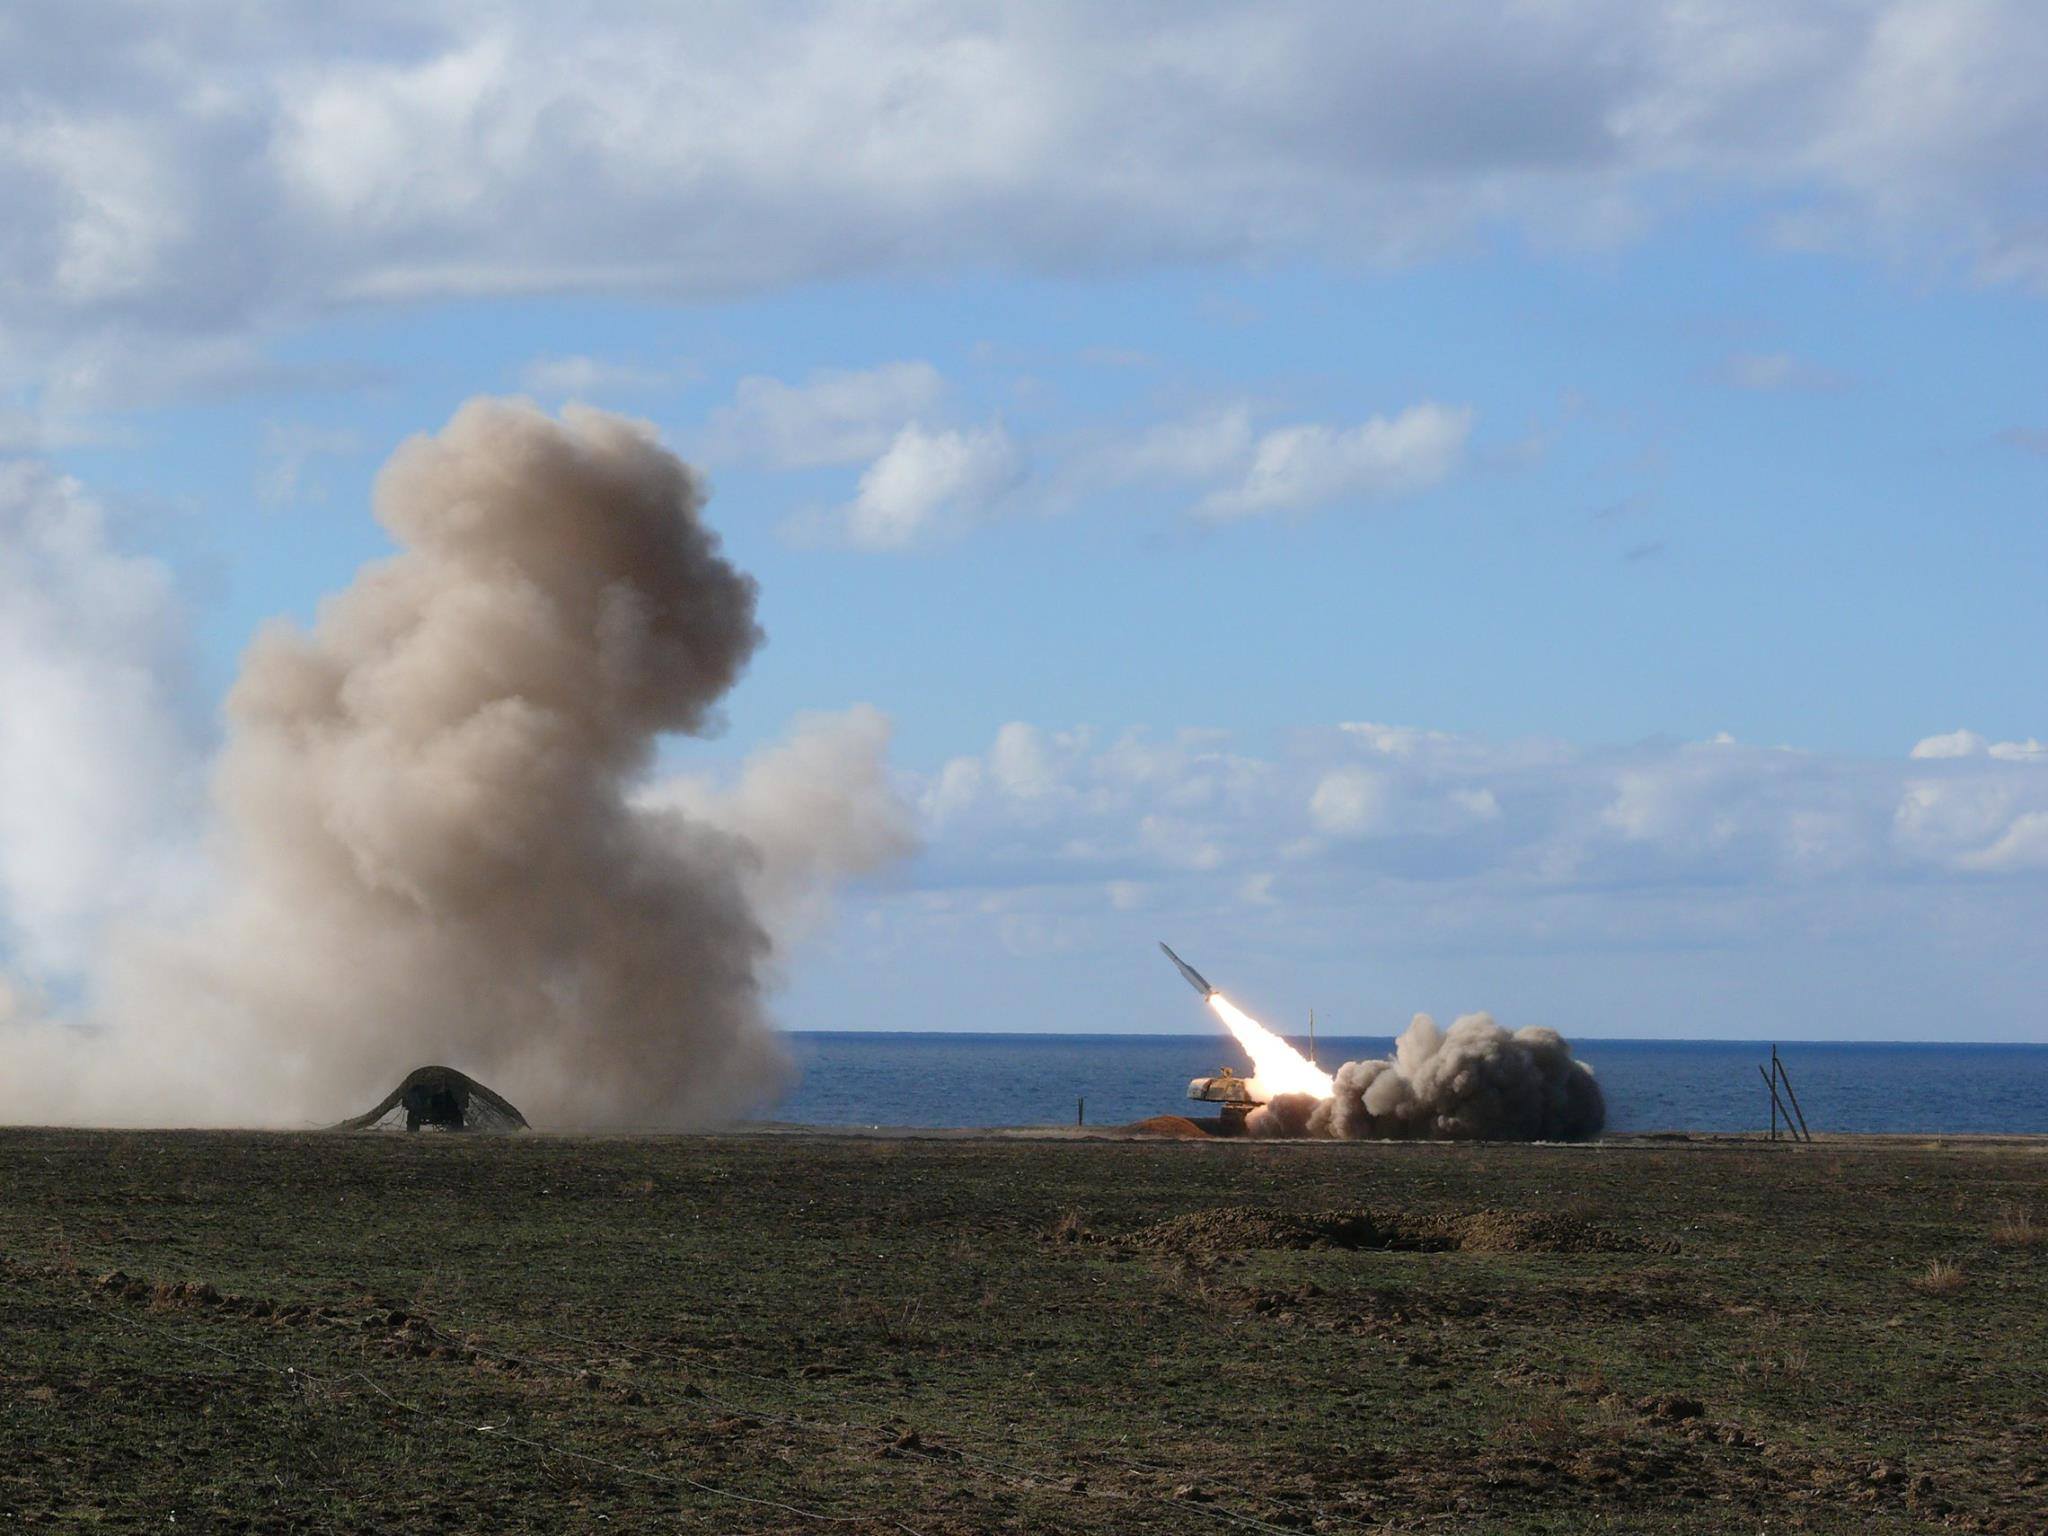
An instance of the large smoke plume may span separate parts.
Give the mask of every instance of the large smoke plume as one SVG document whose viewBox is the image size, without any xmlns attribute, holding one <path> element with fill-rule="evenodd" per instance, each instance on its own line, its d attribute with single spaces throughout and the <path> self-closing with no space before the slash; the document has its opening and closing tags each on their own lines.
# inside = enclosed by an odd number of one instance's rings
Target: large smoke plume
<svg viewBox="0 0 2048 1536">
<path fill-rule="evenodd" d="M 227 704 L 227 736 L 214 772 L 216 877 L 198 915 L 130 930 L 102 969 L 91 1029 L 47 1029 L 0 1092 L 5 1117 L 293 1123 L 357 1110 L 417 1063 L 443 1060 L 494 1083 L 543 1124 L 680 1126 L 724 1117 L 772 1099 L 788 1068 L 762 1000 L 777 935 L 815 916 L 819 889 L 904 852 L 910 824 L 881 767 L 887 726 L 872 710 L 814 719 L 731 788 L 648 783 L 658 738 L 715 727 L 717 706 L 761 642 L 754 582 L 730 565 L 702 518 L 702 485 L 642 424 L 572 407 L 559 421 L 519 402 L 478 401 L 396 452 L 377 484 L 376 513 L 400 549 L 325 604 L 309 631 L 278 623 L 255 639 Z"/>
<path fill-rule="evenodd" d="M 1417 1014 L 1397 1042 L 1393 1058 L 1347 1062 L 1336 1071 L 1330 1097 L 1283 1093 L 1250 1114 L 1246 1124 L 1250 1135 L 1271 1137 L 1315 1136 L 1347 1139 L 1578 1140 L 1597 1136 L 1605 1124 L 1605 1103 L 1597 1081 L 1587 1065 L 1573 1059 L 1568 1043 L 1554 1030 L 1532 1026 L 1510 1033 L 1485 1012 L 1461 1016 L 1445 1031 L 1427 1014 Z"/>
</svg>

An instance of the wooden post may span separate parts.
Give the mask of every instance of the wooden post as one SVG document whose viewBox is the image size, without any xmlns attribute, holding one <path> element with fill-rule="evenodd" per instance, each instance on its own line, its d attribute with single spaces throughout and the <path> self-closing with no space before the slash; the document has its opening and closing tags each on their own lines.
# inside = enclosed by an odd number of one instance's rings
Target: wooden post
<svg viewBox="0 0 2048 1536">
<path fill-rule="evenodd" d="M 1775 1039 L 1772 1043 L 1772 1074 L 1764 1080 L 1772 1084 L 1772 1141 L 1778 1141 L 1778 1043 Z M 1792 1117 L 1789 1113 L 1786 1117 L 1786 1135 L 1792 1135 Z"/>
<path fill-rule="evenodd" d="M 1085 1097 L 1077 1097 L 1077 1116 L 1076 1120 L 1077 1128 L 1085 1123 Z"/>
<path fill-rule="evenodd" d="M 1810 1143 L 1812 1138 L 1804 1118 L 1802 1109 L 1791 1084 L 1788 1071 L 1784 1066 L 1781 1059 L 1777 1057 L 1774 1049 L 1773 1062 L 1793 1112 L 1797 1115 L 1800 1131 L 1804 1139 Z"/>
<path fill-rule="evenodd" d="M 1771 1132 L 1771 1138 L 1774 1142 L 1777 1138 L 1777 1121 L 1779 1114 L 1783 1114 L 1788 1137 L 1796 1141 L 1797 1137 L 1792 1128 L 1793 1123 L 1790 1114 L 1783 1109 L 1772 1074 L 1760 1064 L 1757 1069 L 1765 1082 L 1770 1095 L 1773 1114 Z"/>
</svg>

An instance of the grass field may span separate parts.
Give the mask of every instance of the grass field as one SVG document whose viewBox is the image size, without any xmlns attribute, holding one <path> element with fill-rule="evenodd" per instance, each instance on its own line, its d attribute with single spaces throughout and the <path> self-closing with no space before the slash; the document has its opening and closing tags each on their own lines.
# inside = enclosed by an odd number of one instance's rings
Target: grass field
<svg viewBox="0 0 2048 1536">
<path fill-rule="evenodd" d="M 1487 1531 L 2048 1531 L 2048 1146 L 1650 1143 L 1584 1149 L 759 1135 L 635 1139 L 0 1131 L 0 1529 L 447 1531 Z"/>
</svg>

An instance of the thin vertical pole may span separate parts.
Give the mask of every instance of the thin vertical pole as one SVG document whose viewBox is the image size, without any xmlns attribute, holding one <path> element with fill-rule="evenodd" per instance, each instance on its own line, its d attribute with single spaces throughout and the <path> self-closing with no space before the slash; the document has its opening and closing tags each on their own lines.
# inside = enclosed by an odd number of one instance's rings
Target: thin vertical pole
<svg viewBox="0 0 2048 1536">
<path fill-rule="evenodd" d="M 1085 1097 L 1077 1097 L 1077 1116 L 1076 1120 L 1077 1128 L 1085 1123 Z"/>
<path fill-rule="evenodd" d="M 1771 1118 L 1770 1122 L 1769 1139 L 1773 1141 L 1777 1139 L 1775 1106 L 1776 1096 L 1768 1072 L 1760 1065 L 1757 1070 L 1766 1083 L 1769 1102 L 1767 1106 Z"/>
</svg>

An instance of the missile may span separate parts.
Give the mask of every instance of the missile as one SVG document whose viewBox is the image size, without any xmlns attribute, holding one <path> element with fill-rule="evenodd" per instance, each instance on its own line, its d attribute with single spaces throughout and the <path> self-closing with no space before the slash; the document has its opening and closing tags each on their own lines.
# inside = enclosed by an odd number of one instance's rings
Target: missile
<svg viewBox="0 0 2048 1536">
<path fill-rule="evenodd" d="M 1161 940 L 1159 947 L 1189 983 L 1205 1000 L 1216 993 L 1216 989 L 1209 984 L 1203 976 L 1184 961 L 1169 947 Z"/>
</svg>

